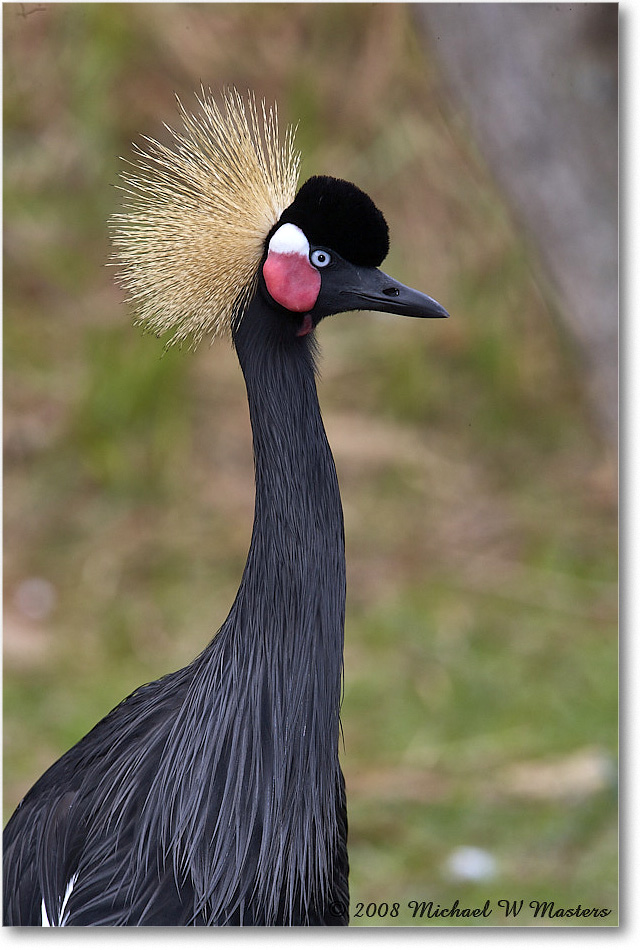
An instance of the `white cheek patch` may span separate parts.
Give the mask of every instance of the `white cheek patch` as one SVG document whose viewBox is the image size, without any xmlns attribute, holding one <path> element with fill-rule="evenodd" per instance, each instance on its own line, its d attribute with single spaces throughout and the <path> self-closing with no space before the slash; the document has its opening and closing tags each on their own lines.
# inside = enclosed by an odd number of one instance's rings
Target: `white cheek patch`
<svg viewBox="0 0 642 950">
<path fill-rule="evenodd" d="M 308 258 L 310 250 L 309 242 L 300 228 L 291 223 L 286 223 L 279 228 L 273 235 L 268 245 L 270 252 L 278 254 L 298 254 Z"/>
</svg>

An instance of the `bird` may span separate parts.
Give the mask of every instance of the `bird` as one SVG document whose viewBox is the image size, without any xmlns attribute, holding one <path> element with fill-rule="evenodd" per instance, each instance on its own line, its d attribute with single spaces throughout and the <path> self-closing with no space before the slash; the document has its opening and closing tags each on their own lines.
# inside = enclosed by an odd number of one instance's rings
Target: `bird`
<svg viewBox="0 0 642 950">
<path fill-rule="evenodd" d="M 176 99 L 181 123 L 163 142 L 145 137 L 122 172 L 123 205 L 111 220 L 115 265 L 138 324 L 173 343 L 195 346 L 203 337 L 228 339 L 236 352 L 247 390 L 254 456 L 255 508 L 249 551 L 235 599 L 219 630 L 192 663 L 132 692 L 43 774 L 19 803 L 4 832 L 4 924 L 26 926 L 346 926 L 349 921 L 346 793 L 339 757 L 346 582 L 343 515 L 336 469 L 323 424 L 317 395 L 318 323 L 333 314 L 364 310 L 432 319 L 449 316 L 436 300 L 387 276 L 379 267 L 389 251 L 389 229 L 383 214 L 359 186 L 329 175 L 314 175 L 298 187 L 300 158 L 292 125 L 280 135 L 277 109 L 229 87 L 218 96 L 201 86 L 193 112 Z"/>
</svg>

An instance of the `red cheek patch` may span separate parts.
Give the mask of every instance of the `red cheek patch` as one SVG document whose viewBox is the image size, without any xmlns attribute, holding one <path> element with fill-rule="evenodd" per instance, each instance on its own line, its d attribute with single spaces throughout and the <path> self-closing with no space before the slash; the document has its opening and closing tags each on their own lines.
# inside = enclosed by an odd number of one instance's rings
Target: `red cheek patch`
<svg viewBox="0 0 642 950">
<path fill-rule="evenodd" d="M 263 266 L 263 275 L 268 292 L 275 301 L 292 312 L 305 313 L 314 307 L 320 290 L 321 277 L 318 271 L 310 264 L 307 255 L 299 253 L 281 253 L 270 250 Z"/>
</svg>

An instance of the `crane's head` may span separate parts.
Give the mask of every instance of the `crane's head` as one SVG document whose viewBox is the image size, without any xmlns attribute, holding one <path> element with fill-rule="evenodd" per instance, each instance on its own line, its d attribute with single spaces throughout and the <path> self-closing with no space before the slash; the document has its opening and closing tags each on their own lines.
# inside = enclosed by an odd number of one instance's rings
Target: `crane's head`
<svg viewBox="0 0 642 950">
<path fill-rule="evenodd" d="M 269 235 L 266 257 L 262 265 L 262 284 L 269 298 L 298 319 L 297 336 L 306 335 L 324 316 L 352 310 L 374 310 L 420 317 L 447 317 L 447 312 L 433 299 L 396 281 L 378 269 L 389 250 L 388 224 L 370 198 L 354 184 L 327 176 L 315 176 L 306 181 Z"/>
<path fill-rule="evenodd" d="M 123 282 L 138 313 L 139 321 L 158 333 L 173 330 L 172 342 L 188 339 L 198 342 L 204 334 L 232 334 L 254 293 L 260 293 L 295 336 L 305 336 L 327 315 L 354 310 L 375 310 L 420 317 L 444 317 L 448 314 L 435 300 L 394 280 L 378 269 L 389 249 L 388 228 L 385 219 L 369 197 L 352 183 L 326 176 L 311 177 L 296 191 L 300 158 L 294 149 L 292 128 L 279 140 L 276 111 L 262 106 L 261 119 L 251 94 L 246 104 L 234 90 L 225 94 L 223 112 L 202 88 L 199 116 L 188 113 L 179 102 L 184 129 L 181 133 L 168 129 L 175 139 L 174 149 L 147 138 L 148 149 L 137 148 L 138 162 L 129 163 L 134 171 L 124 174 L 125 211 L 113 216 L 113 235 Z"/>
</svg>

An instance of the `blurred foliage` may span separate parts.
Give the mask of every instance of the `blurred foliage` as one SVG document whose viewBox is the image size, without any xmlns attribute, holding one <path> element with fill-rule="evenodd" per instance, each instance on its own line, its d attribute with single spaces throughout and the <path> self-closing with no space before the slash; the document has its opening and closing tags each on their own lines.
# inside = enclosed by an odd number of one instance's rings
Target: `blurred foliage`
<svg viewBox="0 0 642 950">
<path fill-rule="evenodd" d="M 162 123 L 175 121 L 174 92 L 188 104 L 201 82 L 216 90 L 229 83 L 279 101 L 281 120 L 298 121 L 304 176 L 318 171 L 356 180 L 386 212 L 393 236 L 387 271 L 435 296 L 452 314 L 448 321 L 425 323 L 380 315 L 345 315 L 323 324 L 320 396 L 342 486 L 346 520 L 349 593 L 343 714 L 353 903 L 403 902 L 398 919 L 354 918 L 354 925 L 466 923 L 410 918 L 409 900 L 475 905 L 503 897 L 612 908 L 606 920 L 564 919 L 562 925 L 615 924 L 617 868 L 615 772 L 617 708 L 616 482 L 612 463 L 589 424 L 577 383 L 580 369 L 535 278 L 528 252 L 414 31 L 411 9 L 402 4 L 6 4 L 4 14 L 5 665 L 4 669 L 5 815 L 49 764 L 137 685 L 190 661 L 224 619 L 240 578 L 250 534 L 253 502 L 251 445 L 243 383 L 231 349 L 220 343 L 193 353 L 170 351 L 132 327 L 110 269 L 106 219 L 117 207 L 118 158 L 141 133 L 163 136 Z M 456 880 L 447 872 L 449 857 L 463 845 L 490 853 L 497 873 L 484 880 Z"/>
</svg>

